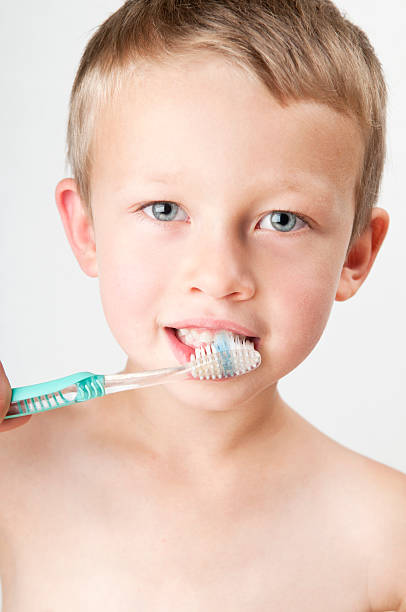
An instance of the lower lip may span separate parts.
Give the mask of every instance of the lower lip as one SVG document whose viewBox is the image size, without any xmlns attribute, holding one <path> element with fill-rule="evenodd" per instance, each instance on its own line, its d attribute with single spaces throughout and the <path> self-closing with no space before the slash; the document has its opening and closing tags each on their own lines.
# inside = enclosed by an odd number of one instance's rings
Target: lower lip
<svg viewBox="0 0 406 612">
<path fill-rule="evenodd" d="M 184 344 L 177 338 L 175 329 L 166 327 L 164 328 L 169 340 L 170 345 L 175 356 L 181 364 L 185 364 L 189 362 L 191 356 L 194 352 L 194 348 Z"/>
<path fill-rule="evenodd" d="M 175 356 L 181 364 L 186 364 L 190 362 L 191 355 L 195 353 L 195 347 L 191 347 L 183 343 L 177 338 L 176 334 L 176 330 L 172 328 L 165 327 L 164 329 L 166 333 L 172 350 Z M 226 378 L 214 379 L 204 379 L 213 382 L 219 382 L 229 380 L 235 377 L 224 377 Z M 199 379 L 194 379 L 190 372 L 190 377 L 194 380 L 201 380 Z M 206 343 L 202 345 L 203 347 Z"/>
</svg>

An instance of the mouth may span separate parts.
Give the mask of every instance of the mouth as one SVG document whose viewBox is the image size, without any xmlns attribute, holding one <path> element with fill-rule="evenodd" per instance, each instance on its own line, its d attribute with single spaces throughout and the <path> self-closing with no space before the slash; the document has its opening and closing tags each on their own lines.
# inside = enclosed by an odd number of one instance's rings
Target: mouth
<svg viewBox="0 0 406 612">
<path fill-rule="evenodd" d="M 203 332 L 203 336 L 197 338 L 184 332 L 180 332 L 178 328 L 168 327 L 163 327 L 166 333 L 172 350 L 174 354 L 180 363 L 184 364 L 189 362 L 197 347 L 204 347 L 212 342 L 215 333 L 221 331 L 218 329 L 215 330 L 206 328 L 198 328 Z M 224 331 L 230 331 L 234 334 L 253 343 L 255 350 L 258 350 L 260 342 L 260 337 L 246 336 L 240 333 L 236 334 L 234 331 L 224 328 Z M 204 335 L 205 331 L 208 335 Z"/>
</svg>

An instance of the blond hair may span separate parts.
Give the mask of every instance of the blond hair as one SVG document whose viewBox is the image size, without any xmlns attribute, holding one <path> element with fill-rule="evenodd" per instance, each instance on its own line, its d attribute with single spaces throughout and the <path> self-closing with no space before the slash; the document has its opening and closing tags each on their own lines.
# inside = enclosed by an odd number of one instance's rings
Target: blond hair
<svg viewBox="0 0 406 612">
<path fill-rule="evenodd" d="M 94 128 L 98 112 L 119 90 L 124 77 L 138 66 L 153 61 L 170 61 L 204 51 L 212 51 L 243 68 L 249 74 L 263 82 L 281 105 L 301 99 L 323 103 L 337 111 L 357 120 L 363 134 L 365 147 L 363 165 L 355 192 L 355 215 L 350 244 L 360 235 L 369 222 L 372 208 L 377 200 L 385 158 L 386 88 L 381 66 L 365 33 L 345 18 L 330 0 L 129 0 L 99 27 L 86 46 L 72 88 L 67 136 L 67 157 L 81 196 L 91 217 L 90 175 L 92 163 L 91 147 Z"/>
</svg>

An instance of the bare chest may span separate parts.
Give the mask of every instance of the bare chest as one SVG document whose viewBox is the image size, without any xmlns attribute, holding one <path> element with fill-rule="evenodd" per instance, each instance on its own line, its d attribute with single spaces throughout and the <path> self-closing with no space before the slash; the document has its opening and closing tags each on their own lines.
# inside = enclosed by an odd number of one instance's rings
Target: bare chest
<svg viewBox="0 0 406 612">
<path fill-rule="evenodd" d="M 215 499 L 173 488 L 160 491 L 146 487 L 142 480 L 106 486 L 100 482 L 71 482 L 62 479 L 51 486 L 34 488 L 8 498 L 5 523 L 2 529 L 1 572 L 3 587 L 4 612 L 67 612 L 73 610 L 126 612 L 130 609 L 149 612 L 226 610 L 241 611 L 300 610 L 304 612 L 367 612 L 364 569 L 345 540 L 326 523 L 321 509 L 305 501 L 287 504 L 284 512 L 274 511 L 279 501 L 267 496 L 260 505 L 257 498 L 244 504 L 243 495 L 217 503 Z"/>
</svg>

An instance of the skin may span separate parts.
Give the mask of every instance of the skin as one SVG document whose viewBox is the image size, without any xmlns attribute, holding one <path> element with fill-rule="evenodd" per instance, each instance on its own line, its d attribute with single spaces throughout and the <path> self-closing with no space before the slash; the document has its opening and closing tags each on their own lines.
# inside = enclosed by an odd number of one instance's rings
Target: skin
<svg viewBox="0 0 406 612">
<path fill-rule="evenodd" d="M 149 66 L 121 92 L 119 103 L 105 109 L 94 134 L 91 186 L 94 227 L 88 220 L 73 179 L 64 179 L 57 185 L 56 200 L 70 244 L 85 274 L 99 278 L 102 303 L 109 327 L 128 357 L 126 372 L 177 365 L 162 327 L 178 319 L 197 316 L 232 319 L 250 328 L 261 338 L 262 367 L 249 375 L 219 384 L 186 381 L 129 393 L 121 404 L 122 431 L 132 431 L 143 444 L 174 464 L 182 463 L 185 455 L 197 471 L 229 460 L 233 453 L 265 435 L 268 442 L 284 418 L 276 382 L 302 362 L 315 346 L 324 330 L 333 302 L 350 298 L 365 280 L 388 229 L 388 213 L 375 207 L 370 225 L 346 258 L 355 210 L 354 193 L 364 151 L 358 125 L 329 108 L 312 102 L 302 102 L 281 108 L 263 84 L 248 78 L 245 73 L 213 55 L 196 57 L 175 66 Z M 271 211 L 290 210 L 306 217 L 290 233 L 278 231 L 270 224 Z M 179 206 L 174 221 L 157 221 L 151 209 L 139 209 L 150 201 L 167 200 Z M 168 171 L 180 174 L 164 182 L 156 180 Z M 176 430 L 170 426 L 176 417 Z"/>
<path fill-rule="evenodd" d="M 1 539 L 0 568 L 9 612 L 31 609 L 75 609 L 162 610 L 175 600 L 177 612 L 225 608 L 236 610 L 300 609 L 304 612 L 359 610 L 400 610 L 403 559 L 405 481 L 396 472 L 345 449 L 311 426 L 284 402 L 277 391 L 277 381 L 298 366 L 314 348 L 326 325 L 334 300 L 344 301 L 354 295 L 368 275 L 388 229 L 388 213 L 376 206 L 369 225 L 347 255 L 354 214 L 354 193 L 364 150 L 357 123 L 320 104 L 304 101 L 281 108 L 263 85 L 214 55 L 200 56 L 171 67 L 151 65 L 131 80 L 97 122 L 94 136 L 91 186 L 94 226 L 90 221 L 74 180 L 66 177 L 56 187 L 56 201 L 71 247 L 84 273 L 99 280 L 102 303 L 110 329 L 128 357 L 126 372 L 177 365 L 162 328 L 178 319 L 201 316 L 231 319 L 252 329 L 261 339 L 262 366 L 248 375 L 220 383 L 185 381 L 123 393 L 35 417 L 23 431 L 9 432 L 0 448 L 0 460 L 14 468 L 2 472 L 1 489 L 9 491 L 0 508 Z M 272 211 L 293 210 L 307 219 L 290 233 L 277 231 L 270 221 Z M 154 221 L 151 207 L 144 213 L 139 207 L 155 200 L 171 201 L 180 206 L 175 221 Z M 9 400 L 9 384 L 1 368 L 1 410 L 5 413 Z M 183 174 L 164 183 L 147 181 L 169 171 Z M 397 543 L 383 554 L 394 535 Z M 7 427 L 19 427 L 20 418 Z"/>
</svg>

